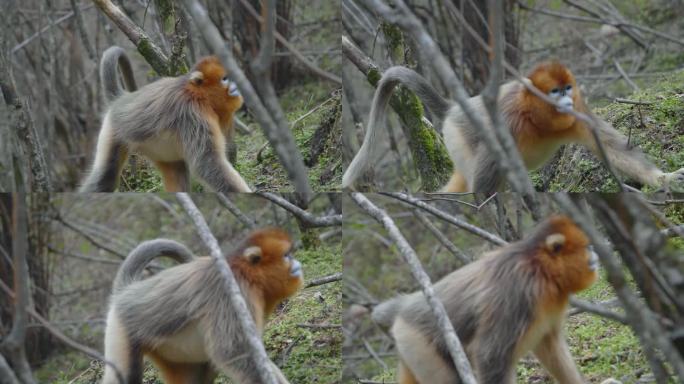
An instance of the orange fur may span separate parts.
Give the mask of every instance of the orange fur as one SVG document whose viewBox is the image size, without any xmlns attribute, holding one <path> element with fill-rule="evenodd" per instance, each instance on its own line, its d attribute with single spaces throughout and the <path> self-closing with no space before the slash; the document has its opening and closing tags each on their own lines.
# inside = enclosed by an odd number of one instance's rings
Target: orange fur
<svg viewBox="0 0 684 384">
<path fill-rule="evenodd" d="M 303 279 L 299 277 L 291 277 L 290 272 L 290 262 L 283 256 L 291 250 L 292 242 L 288 234 L 281 229 L 273 228 L 257 230 L 250 235 L 245 242 L 245 248 L 251 246 L 258 246 L 262 252 L 260 260 L 255 264 L 242 257 L 233 257 L 229 258 L 231 269 L 259 293 L 263 299 L 264 315 L 267 316 L 272 313 L 278 304 L 298 291 L 303 286 Z"/>
<path fill-rule="evenodd" d="M 558 112 L 554 106 L 541 99 L 522 86 L 519 90 L 504 97 L 514 98 L 511 103 L 505 106 L 507 122 L 515 139 L 520 153 L 528 166 L 537 165 L 533 158 L 538 157 L 536 152 L 545 152 L 547 148 L 555 148 L 558 143 L 565 143 L 581 137 L 586 131 L 584 124 L 573 116 L 566 113 Z M 531 80 L 532 84 L 542 92 L 547 94 L 554 88 L 572 86 L 572 95 L 575 111 L 586 112 L 587 108 L 582 98 L 574 77 L 571 71 L 558 61 L 552 61 L 538 64 L 526 77 Z"/>
<path fill-rule="evenodd" d="M 597 273 L 588 268 L 590 255 L 587 249 L 589 241 L 586 235 L 572 220 L 565 216 L 555 216 L 550 219 L 549 234 L 562 234 L 565 239 L 564 243 L 558 253 L 548 249 L 545 244 L 540 244 L 533 258 L 534 264 L 540 268 L 544 277 L 540 305 L 543 306 L 541 313 L 554 312 L 563 308 L 567 305 L 569 295 L 588 288 L 596 279 Z"/>
<path fill-rule="evenodd" d="M 222 85 L 222 79 L 228 74 L 216 56 L 210 56 L 199 60 L 190 72 L 198 71 L 202 73 L 202 81 L 198 84 L 189 81 L 185 89 L 191 98 L 202 104 L 208 105 L 218 117 L 221 126 L 225 133 L 231 128 L 233 115 L 243 104 L 243 98 L 240 96 L 231 96 L 227 88 Z"/>
<path fill-rule="evenodd" d="M 184 384 L 196 382 L 204 382 L 209 379 L 205 375 L 209 375 L 209 378 L 214 377 L 213 373 L 206 372 L 206 369 L 200 364 L 185 363 L 171 362 L 164 359 L 152 351 L 146 351 L 145 355 L 151 359 L 162 375 L 165 384 Z"/>
<path fill-rule="evenodd" d="M 530 121 L 536 129 L 550 133 L 564 130 L 572 127 L 575 122 L 575 117 L 569 114 L 558 112 L 555 107 L 539 98 L 528 90 L 524 89 L 522 96 L 521 104 L 522 109 L 530 112 Z M 534 86 L 547 95 L 553 88 L 571 85 L 573 90 L 573 100 L 576 104 L 581 97 L 579 91 L 576 87 L 576 82 L 572 73 L 564 66 L 556 61 L 539 64 L 528 76 Z"/>
<path fill-rule="evenodd" d="M 399 384 L 420 384 L 415 377 L 409 368 L 400 360 L 399 365 L 398 380 Z"/>
</svg>

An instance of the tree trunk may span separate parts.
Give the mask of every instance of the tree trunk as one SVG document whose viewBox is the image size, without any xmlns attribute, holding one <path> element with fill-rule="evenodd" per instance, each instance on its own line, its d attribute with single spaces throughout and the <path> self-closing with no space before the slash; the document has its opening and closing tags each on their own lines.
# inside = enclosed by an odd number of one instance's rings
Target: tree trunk
<svg viewBox="0 0 684 384">
<path fill-rule="evenodd" d="M 248 64 L 258 55 L 260 38 L 262 29 L 260 24 L 247 8 L 239 2 L 235 2 L 236 5 L 233 11 L 233 18 L 240 21 L 233 24 L 235 38 L 241 49 L 241 58 L 244 64 Z M 294 76 L 292 76 L 292 64 L 289 56 L 276 56 L 274 58 L 271 75 L 271 79 L 276 91 L 283 89 Z M 291 0 L 279 0 L 276 4 L 276 11 L 277 15 L 276 24 L 276 31 L 286 39 L 289 40 L 290 36 L 291 12 L 292 6 Z M 247 0 L 263 19 L 262 11 L 259 0 Z M 275 52 L 282 52 L 286 50 L 280 43 L 276 41 Z M 248 65 L 243 65 L 246 70 L 248 78 L 253 82 L 254 79 Z"/>
</svg>

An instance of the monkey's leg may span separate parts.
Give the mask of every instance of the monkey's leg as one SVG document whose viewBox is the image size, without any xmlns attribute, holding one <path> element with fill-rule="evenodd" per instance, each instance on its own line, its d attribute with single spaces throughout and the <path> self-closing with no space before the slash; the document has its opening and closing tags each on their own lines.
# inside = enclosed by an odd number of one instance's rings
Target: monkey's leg
<svg viewBox="0 0 684 384">
<path fill-rule="evenodd" d="M 414 327 L 399 317 L 396 320 L 392 328 L 392 333 L 394 337 L 400 358 L 412 374 L 411 381 L 401 381 L 402 384 L 416 382 L 422 384 L 448 384 L 459 383 L 458 375 L 451 365 L 443 359 L 430 341 Z"/>
<path fill-rule="evenodd" d="M 123 377 L 127 384 L 138 384 L 142 383 L 143 360 L 142 355 L 142 351 L 131 342 L 125 329 L 119 320 L 115 312 L 115 308 L 112 308 L 108 313 L 106 330 L 105 335 L 105 358 L 116 366 Z M 115 371 L 109 364 L 106 364 L 102 384 L 120 384 Z"/>
<path fill-rule="evenodd" d="M 189 191 L 189 176 L 185 161 L 169 162 L 163 162 L 159 161 L 154 163 L 161 172 L 165 190 L 168 192 L 185 192 Z"/>
<path fill-rule="evenodd" d="M 566 342 L 559 330 L 554 330 L 548 334 L 545 335 L 534 350 L 534 354 L 557 381 L 562 384 L 580 384 L 584 382 L 573 360 Z"/>
<path fill-rule="evenodd" d="M 461 173 L 457 172 L 453 172 L 453 173 L 448 183 L 442 188 L 442 192 L 454 192 L 452 193 L 468 192 L 467 183 L 465 177 Z"/>
<path fill-rule="evenodd" d="M 160 371 L 165 383 L 168 384 L 211 384 L 216 376 L 209 363 L 176 363 L 168 361 L 150 352 L 149 356 L 153 361 L 155 365 Z"/>
<path fill-rule="evenodd" d="M 419 384 L 417 380 L 413 374 L 407 366 L 400 360 L 398 367 L 398 380 L 399 384 Z"/>
<path fill-rule="evenodd" d="M 475 169 L 473 173 L 473 181 L 468 183 L 472 192 L 491 194 L 497 191 L 500 186 L 504 176 L 498 166 L 496 161 L 493 156 L 491 156 L 487 148 L 482 144 L 480 144 L 477 149 L 477 154 L 473 162 Z"/>
<path fill-rule="evenodd" d="M 113 129 L 108 115 L 106 115 L 103 120 L 102 128 L 98 136 L 95 159 L 91 170 L 79 190 L 81 192 L 113 192 L 116 188 L 118 184 L 120 174 L 128 155 L 128 150 L 125 144 L 114 138 Z"/>
</svg>

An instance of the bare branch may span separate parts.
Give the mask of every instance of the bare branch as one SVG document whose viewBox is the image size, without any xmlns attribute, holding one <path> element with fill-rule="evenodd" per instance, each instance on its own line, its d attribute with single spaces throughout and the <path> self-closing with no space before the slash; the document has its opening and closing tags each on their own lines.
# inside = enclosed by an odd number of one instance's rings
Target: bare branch
<svg viewBox="0 0 684 384">
<path fill-rule="evenodd" d="M 627 325 L 628 323 L 625 315 L 613 311 L 601 304 L 579 299 L 575 297 L 570 297 L 570 303 L 574 308 L 568 312 L 568 316 L 572 316 L 580 313 L 587 312 Z M 615 300 L 611 300 L 610 303 L 615 303 Z"/>
<path fill-rule="evenodd" d="M 466 255 L 462 250 L 457 247 L 435 226 L 424 214 L 417 210 L 413 212 L 418 219 L 437 239 L 446 249 L 460 260 L 463 265 L 470 263 L 472 260 L 472 258 Z"/>
<path fill-rule="evenodd" d="M 446 213 L 407 194 L 401 193 L 381 193 L 394 198 L 410 205 L 418 207 L 436 216 L 441 219 L 493 243 L 497 245 L 504 245 L 508 242 L 493 234 Z"/>
<path fill-rule="evenodd" d="M 126 258 L 126 254 L 118 252 L 118 251 L 102 243 L 96 239 L 92 236 L 86 233 L 76 226 L 62 217 L 60 214 L 54 215 L 54 220 L 56 220 L 63 224 L 68 228 L 84 237 L 84 238 L 97 247 L 102 249 L 115 255 L 122 259 Z"/>
<path fill-rule="evenodd" d="M 271 366 L 270 361 L 257 331 L 256 326 L 241 292 L 237 282 L 225 258 L 222 253 L 217 240 L 211 232 L 204 218 L 192 200 L 187 193 L 178 193 L 177 197 L 184 208 L 193 221 L 200 237 L 208 248 L 217 268 L 221 275 L 225 284 L 225 288 L 230 298 L 230 301 L 239 320 L 241 328 L 244 330 L 246 339 L 250 346 L 250 354 L 258 370 L 259 377 L 263 383 L 277 384 L 278 382 Z"/>
<path fill-rule="evenodd" d="M 30 279 L 26 255 L 28 251 L 28 214 L 26 204 L 26 193 L 21 172 L 17 164 L 17 156 L 12 156 L 13 160 L 15 180 L 15 187 L 12 202 L 12 225 L 11 229 L 14 277 L 14 286 L 17 293 L 14 297 L 14 311 L 12 319 L 12 327 L 0 344 L 0 349 L 9 359 L 19 380 L 25 384 L 34 384 L 35 380 L 26 356 L 25 341 L 28 318 L 27 311 L 30 301 Z M 5 284 L 0 280 L 1 285 Z"/>
<path fill-rule="evenodd" d="M 242 212 L 240 210 L 225 194 L 221 193 L 217 193 L 216 195 L 220 203 L 227 209 L 241 222 L 247 227 L 251 229 L 256 228 L 256 222 Z"/>
<path fill-rule="evenodd" d="M 108 360 L 101 354 L 97 351 L 87 346 L 81 344 L 68 337 L 32 308 L 27 308 L 28 313 L 55 337 L 67 345 L 95 359 L 102 361 L 113 368 L 120 384 L 126 384 L 124 377 L 118 367 L 112 362 Z M 9 297 L 14 297 L 15 293 L 6 285 L 0 279 L 0 287 Z"/>
<path fill-rule="evenodd" d="M 342 79 L 338 76 L 332 73 L 326 71 L 318 67 L 308 59 L 288 41 L 279 33 L 275 29 L 274 34 L 277 41 L 293 54 L 294 57 L 313 73 L 324 79 L 331 81 L 340 85 L 342 85 Z M 241 5 L 249 12 L 251 16 L 255 18 L 258 22 L 263 24 L 263 20 L 250 3 L 245 0 L 240 0 Z"/>
<path fill-rule="evenodd" d="M 325 276 L 311 280 L 305 284 L 305 288 L 322 285 L 334 282 L 341 280 L 342 276 L 342 272 L 338 272 L 330 275 Z"/>
<path fill-rule="evenodd" d="M 281 116 L 270 113 L 281 108 L 272 105 L 277 103 L 274 96 L 262 101 L 252 85 L 247 79 L 218 30 L 209 17 L 203 6 L 196 0 L 183 0 L 183 4 L 191 15 L 198 29 L 210 48 L 220 59 L 223 64 L 228 70 L 232 79 L 236 82 L 248 106 L 277 154 L 281 164 L 288 174 L 289 179 L 293 182 L 295 190 L 302 195 L 304 199 L 309 200 L 312 194 L 311 188 L 308 182 L 307 170 L 284 117 L 280 111 Z M 270 102 L 268 109 L 265 104 Z"/>
<path fill-rule="evenodd" d="M 342 224 L 342 214 L 317 217 L 295 205 L 278 195 L 270 192 L 258 192 L 256 194 L 269 200 L 293 214 L 301 221 L 304 226 L 311 228 L 320 227 L 337 226 Z"/>
<path fill-rule="evenodd" d="M 400 253 L 409 267 L 413 276 L 419 283 L 430 307 L 437 320 L 437 324 L 443 335 L 448 350 L 452 358 L 460 378 L 466 384 L 476 384 L 470 364 L 451 322 L 449 320 L 443 304 L 436 296 L 429 277 L 422 267 L 416 254 L 387 213 L 377 207 L 363 195 L 359 193 L 351 193 L 351 199 L 372 217 L 382 224 L 396 245 Z"/>
<path fill-rule="evenodd" d="M 139 52 L 158 74 L 163 75 L 170 75 L 168 58 L 163 52 L 161 48 L 156 45 L 148 35 L 121 11 L 122 10 L 110 1 L 112 0 L 92 0 L 118 27 L 129 39 L 137 47 Z"/>
</svg>

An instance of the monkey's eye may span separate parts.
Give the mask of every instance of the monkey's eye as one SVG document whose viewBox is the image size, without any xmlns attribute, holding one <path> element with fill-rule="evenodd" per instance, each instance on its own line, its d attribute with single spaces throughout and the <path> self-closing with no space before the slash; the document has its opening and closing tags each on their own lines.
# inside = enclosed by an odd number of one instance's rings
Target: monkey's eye
<svg viewBox="0 0 684 384">
<path fill-rule="evenodd" d="M 554 96 L 559 94 L 560 90 L 559 88 L 554 88 L 549 92 L 550 94 L 550 95 Z"/>
<path fill-rule="evenodd" d="M 569 91 L 573 88 L 572 87 L 571 85 L 567 85 L 565 88 L 565 91 Z"/>
<path fill-rule="evenodd" d="M 224 76 L 221 80 L 221 84 L 224 88 L 228 88 L 230 81 L 227 76 Z"/>
</svg>

